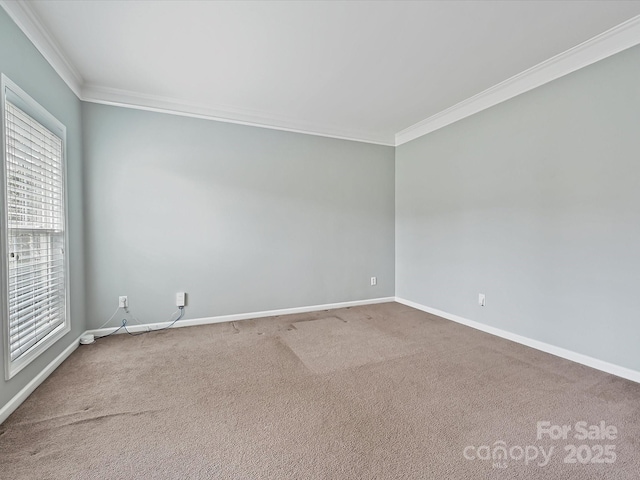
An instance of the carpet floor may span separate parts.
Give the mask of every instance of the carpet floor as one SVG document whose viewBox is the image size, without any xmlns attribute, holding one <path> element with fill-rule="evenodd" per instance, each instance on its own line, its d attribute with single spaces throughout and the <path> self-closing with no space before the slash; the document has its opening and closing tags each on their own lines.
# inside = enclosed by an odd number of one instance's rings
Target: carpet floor
<svg viewBox="0 0 640 480">
<path fill-rule="evenodd" d="M 638 479 L 640 475 L 640 385 L 457 324 L 396 303 L 389 303 L 221 324 L 174 329 L 137 336 L 115 335 L 77 349 L 0 427 L 0 477 L 4 479 L 369 479 Z"/>
</svg>

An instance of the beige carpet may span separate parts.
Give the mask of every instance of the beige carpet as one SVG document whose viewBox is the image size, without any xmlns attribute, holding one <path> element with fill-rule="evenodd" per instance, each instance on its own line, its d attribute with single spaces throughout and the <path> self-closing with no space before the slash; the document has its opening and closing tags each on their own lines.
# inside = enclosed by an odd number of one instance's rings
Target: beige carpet
<svg viewBox="0 0 640 480">
<path fill-rule="evenodd" d="M 640 478 L 640 385 L 563 360 L 394 303 L 173 330 L 134 337 L 119 334 L 79 348 L 0 428 L 0 478 L 7 479 L 233 478 L 238 479 L 468 479 L 472 478 L 633 479 Z M 617 427 L 616 439 L 574 439 L 576 422 Z M 536 438 L 538 420 L 572 427 L 567 439 Z M 507 447 L 507 461 L 489 458 L 495 446 Z M 554 450 L 546 463 L 540 448 L 547 454 L 553 445 Z M 563 463 L 567 456 L 577 463 Z"/>
</svg>

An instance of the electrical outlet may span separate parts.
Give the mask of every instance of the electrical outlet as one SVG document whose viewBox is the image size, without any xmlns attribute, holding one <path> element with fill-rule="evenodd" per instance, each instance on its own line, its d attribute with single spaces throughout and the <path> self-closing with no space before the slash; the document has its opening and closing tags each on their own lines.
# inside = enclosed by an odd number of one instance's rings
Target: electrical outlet
<svg viewBox="0 0 640 480">
<path fill-rule="evenodd" d="M 180 307 L 184 307 L 186 303 L 186 293 L 184 292 L 178 292 L 176 295 L 176 306 Z"/>
<path fill-rule="evenodd" d="M 127 308 L 128 306 L 128 297 L 126 296 L 119 296 L 119 307 L 122 308 Z"/>
<path fill-rule="evenodd" d="M 481 293 L 480 293 L 478 297 L 478 302 L 479 306 L 485 306 L 485 295 Z"/>
<path fill-rule="evenodd" d="M 373 276 L 370 281 L 371 286 L 373 286 L 377 285 L 377 277 Z"/>
</svg>

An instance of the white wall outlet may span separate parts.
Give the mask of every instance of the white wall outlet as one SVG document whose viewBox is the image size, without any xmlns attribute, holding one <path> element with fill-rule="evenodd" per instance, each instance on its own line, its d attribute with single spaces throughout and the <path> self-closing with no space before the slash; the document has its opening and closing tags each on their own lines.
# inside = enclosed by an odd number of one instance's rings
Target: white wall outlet
<svg viewBox="0 0 640 480">
<path fill-rule="evenodd" d="M 479 306 L 485 306 L 485 294 L 480 293 L 478 297 L 478 302 Z"/>
<path fill-rule="evenodd" d="M 119 307 L 122 308 L 127 308 L 128 306 L 128 297 L 126 296 L 119 296 Z"/>
<path fill-rule="evenodd" d="M 178 292 L 176 295 L 176 306 L 180 307 L 184 307 L 186 303 L 186 293 L 184 292 Z"/>
<path fill-rule="evenodd" d="M 373 286 L 377 285 L 377 277 L 373 276 L 372 278 L 371 276 L 370 282 L 371 286 Z"/>
</svg>

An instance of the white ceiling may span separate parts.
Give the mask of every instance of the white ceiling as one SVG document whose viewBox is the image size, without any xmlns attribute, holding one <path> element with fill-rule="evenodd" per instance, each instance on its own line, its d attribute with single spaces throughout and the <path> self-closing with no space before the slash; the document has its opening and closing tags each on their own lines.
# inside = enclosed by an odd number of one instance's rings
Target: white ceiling
<svg viewBox="0 0 640 480">
<path fill-rule="evenodd" d="M 395 134 L 640 14 L 640 1 L 362 1 L 239 2 L 205 1 L 31 0 L 23 6 L 76 76 L 83 97 L 89 100 L 152 106 L 230 120 L 395 145 Z"/>
</svg>

